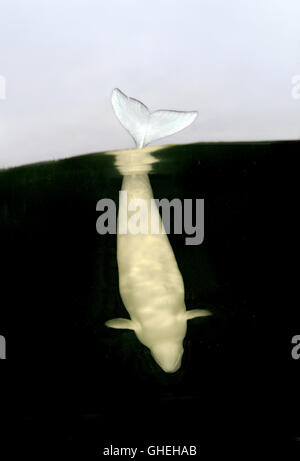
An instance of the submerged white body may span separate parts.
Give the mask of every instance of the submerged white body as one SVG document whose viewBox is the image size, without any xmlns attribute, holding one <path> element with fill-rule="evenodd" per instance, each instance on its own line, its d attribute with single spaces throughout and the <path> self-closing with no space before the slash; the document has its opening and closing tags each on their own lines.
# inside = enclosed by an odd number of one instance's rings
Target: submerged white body
<svg viewBox="0 0 300 461">
<path fill-rule="evenodd" d="M 119 203 L 117 246 L 117 256 L 119 276 L 119 287 L 122 300 L 130 316 L 130 319 L 115 319 L 105 322 L 107 326 L 115 328 L 128 328 L 134 330 L 139 340 L 150 349 L 153 357 L 162 369 L 167 372 L 174 372 L 180 368 L 183 351 L 183 340 L 185 336 L 187 327 L 187 320 L 196 317 L 210 315 L 207 310 L 195 310 L 187 311 L 184 300 L 184 284 L 173 251 L 166 234 L 162 232 L 163 227 L 157 206 L 153 202 L 153 194 L 148 175 L 141 168 L 127 169 L 125 173 L 122 169 L 123 174 L 122 191 L 127 191 L 127 201 Z M 136 210 L 128 211 L 128 205 L 134 201 L 141 199 L 147 204 L 148 222 L 147 232 L 134 234 L 127 229 L 127 233 L 120 233 L 119 222 L 126 217 L 127 223 Z M 159 223 L 159 233 L 152 232 L 151 225 L 151 219 Z M 142 149 L 136 149 L 138 155 L 141 150 L 141 165 L 143 161 Z M 143 131 L 139 126 L 139 135 L 144 139 Z M 127 103 L 122 99 L 122 104 Z"/>
</svg>

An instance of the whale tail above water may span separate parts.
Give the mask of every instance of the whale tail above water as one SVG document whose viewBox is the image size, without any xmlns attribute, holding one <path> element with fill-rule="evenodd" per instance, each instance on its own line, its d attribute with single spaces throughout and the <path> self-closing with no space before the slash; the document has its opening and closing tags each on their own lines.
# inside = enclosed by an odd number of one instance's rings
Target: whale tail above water
<svg viewBox="0 0 300 461">
<path fill-rule="evenodd" d="M 151 142 L 178 132 L 189 126 L 197 118 L 198 111 L 187 111 L 189 112 L 170 110 L 159 110 L 152 112 L 141 102 L 133 98 L 126 96 L 123 92 L 116 88 L 112 94 L 112 103 L 115 114 L 123 126 L 130 134 L 133 138 L 138 148 L 142 148 Z"/>
</svg>

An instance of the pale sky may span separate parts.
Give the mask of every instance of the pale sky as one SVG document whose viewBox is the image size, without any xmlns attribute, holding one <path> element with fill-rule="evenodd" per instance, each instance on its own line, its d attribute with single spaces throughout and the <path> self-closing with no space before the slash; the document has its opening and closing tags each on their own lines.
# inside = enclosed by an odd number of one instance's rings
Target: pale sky
<svg viewBox="0 0 300 461">
<path fill-rule="evenodd" d="M 112 89 L 118 87 L 125 93 L 144 102 L 151 109 L 197 110 L 199 115 L 194 124 L 180 133 L 156 142 L 156 144 L 187 143 L 206 141 L 283 139 L 300 139 L 300 100 L 292 97 L 292 78 L 300 73 L 300 0 L 294 0 L 29 0 L 0 0 L 0 75 L 5 78 L 5 99 L 0 97 L 0 167 L 5 167 L 72 156 L 78 154 L 133 147 L 134 142 L 115 117 L 110 102 Z"/>
</svg>

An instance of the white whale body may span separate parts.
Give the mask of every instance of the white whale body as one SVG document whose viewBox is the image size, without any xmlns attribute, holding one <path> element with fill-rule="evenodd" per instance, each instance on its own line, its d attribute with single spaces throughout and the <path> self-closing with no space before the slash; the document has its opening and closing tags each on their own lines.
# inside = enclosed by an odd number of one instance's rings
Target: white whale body
<svg viewBox="0 0 300 461">
<path fill-rule="evenodd" d="M 119 90 L 115 88 L 112 98 L 114 110 L 123 125 L 129 130 L 139 148 L 132 151 L 118 152 L 118 164 L 123 165 L 120 159 L 124 153 L 127 159 L 135 158 L 135 165 L 131 168 L 119 167 L 123 175 L 122 190 L 127 193 L 127 201 L 120 200 L 118 218 L 117 247 L 117 257 L 119 277 L 119 289 L 122 300 L 130 316 L 130 319 L 118 318 L 107 321 L 105 325 L 109 327 L 132 329 L 140 341 L 149 348 L 154 359 L 165 372 L 175 372 L 180 368 L 183 352 L 183 342 L 187 328 L 187 320 L 197 317 L 210 315 L 209 311 L 202 309 L 186 310 L 184 299 L 184 283 L 173 252 L 163 226 L 157 206 L 153 206 L 153 194 L 148 174 L 150 162 L 145 162 L 146 169 L 137 168 L 136 160 L 139 155 L 143 166 L 144 159 L 149 159 L 149 152 L 155 148 L 141 148 L 147 143 L 159 138 L 176 132 L 188 126 L 197 116 L 196 112 L 157 111 L 152 113 L 140 102 L 126 96 Z M 147 218 L 148 228 L 146 233 L 120 232 L 120 221 L 124 222 L 124 217 L 129 221 L 136 210 L 129 210 L 128 203 L 138 203 L 142 199 L 147 205 Z M 161 232 L 157 233 L 152 232 L 150 214 L 153 221 L 153 214 L 159 225 Z"/>
</svg>

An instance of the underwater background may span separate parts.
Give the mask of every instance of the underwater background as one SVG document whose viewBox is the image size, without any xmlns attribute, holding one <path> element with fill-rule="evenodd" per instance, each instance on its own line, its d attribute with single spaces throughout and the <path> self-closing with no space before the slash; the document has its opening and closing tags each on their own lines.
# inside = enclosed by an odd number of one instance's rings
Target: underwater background
<svg viewBox="0 0 300 461">
<path fill-rule="evenodd" d="M 296 240 L 295 223 L 298 207 L 296 189 L 300 141 L 202 143 L 170 146 L 153 154 L 159 161 L 154 164 L 150 177 L 154 198 L 205 198 L 205 238 L 200 246 L 185 246 L 185 235 L 168 235 L 184 282 L 187 309 L 204 308 L 212 310 L 212 317 L 189 320 L 182 367 L 174 374 L 165 374 L 152 359 L 150 353 L 130 330 L 114 330 L 104 327 L 105 320 L 117 317 L 129 317 L 119 295 L 116 253 L 116 235 L 99 235 L 96 231 L 96 203 L 103 198 L 112 198 L 117 204 L 122 178 L 115 166 L 113 157 L 98 152 L 56 161 L 27 165 L 0 171 L 0 206 L 2 289 L 0 324 L 7 343 L 6 376 L 1 376 L 3 388 L 3 413 L 10 417 L 14 426 L 14 442 L 10 447 L 11 452 L 42 459 L 45 452 L 67 459 L 100 459 L 105 446 L 131 447 L 151 445 L 198 445 L 200 458 L 214 453 L 263 454 L 296 452 L 300 446 L 299 400 L 300 371 L 298 362 L 291 357 L 291 338 L 299 333 L 299 305 L 296 292 Z"/>
</svg>

